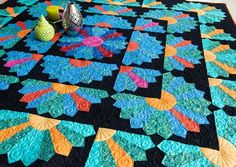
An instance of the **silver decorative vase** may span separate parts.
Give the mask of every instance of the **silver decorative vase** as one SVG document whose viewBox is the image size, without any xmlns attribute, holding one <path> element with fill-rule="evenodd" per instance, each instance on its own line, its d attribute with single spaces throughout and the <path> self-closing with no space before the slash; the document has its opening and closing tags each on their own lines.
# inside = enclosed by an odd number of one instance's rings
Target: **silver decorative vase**
<svg viewBox="0 0 236 167">
<path fill-rule="evenodd" d="M 63 13 L 62 18 L 62 25 L 66 31 L 67 35 L 71 36 L 75 36 L 78 35 L 79 31 L 82 26 L 82 15 L 78 9 L 76 7 L 74 3 L 68 3 Z"/>
</svg>

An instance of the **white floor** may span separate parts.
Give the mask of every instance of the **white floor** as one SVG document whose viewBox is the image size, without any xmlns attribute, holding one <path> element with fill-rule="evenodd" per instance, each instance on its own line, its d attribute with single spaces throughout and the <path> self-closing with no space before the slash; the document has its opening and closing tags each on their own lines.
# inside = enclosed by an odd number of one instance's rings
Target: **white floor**
<svg viewBox="0 0 236 167">
<path fill-rule="evenodd" d="M 230 13 L 232 18 L 233 18 L 235 25 L 236 23 L 236 0 L 188 0 L 186 1 L 191 1 L 204 2 L 221 3 L 225 3 Z"/>
</svg>

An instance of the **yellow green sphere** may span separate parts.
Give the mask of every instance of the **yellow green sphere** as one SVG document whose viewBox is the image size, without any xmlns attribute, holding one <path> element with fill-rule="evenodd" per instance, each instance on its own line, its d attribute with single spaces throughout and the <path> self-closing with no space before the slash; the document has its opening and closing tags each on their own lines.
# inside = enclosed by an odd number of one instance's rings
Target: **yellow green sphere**
<svg viewBox="0 0 236 167">
<path fill-rule="evenodd" d="M 52 25 L 48 23 L 48 22 L 44 17 L 42 14 L 39 20 L 38 24 L 35 29 L 35 34 L 37 39 L 43 41 L 48 41 L 52 39 L 54 37 L 55 31 Z"/>
</svg>

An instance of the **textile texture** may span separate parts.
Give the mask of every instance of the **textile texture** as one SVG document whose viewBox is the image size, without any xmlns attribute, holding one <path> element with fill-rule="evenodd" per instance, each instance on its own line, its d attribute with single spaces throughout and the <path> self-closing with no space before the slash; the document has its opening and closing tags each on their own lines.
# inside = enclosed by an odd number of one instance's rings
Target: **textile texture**
<svg viewBox="0 0 236 167">
<path fill-rule="evenodd" d="M 2 0 L 0 4 L 0 167 L 19 167 L 23 166 L 40 167 L 151 167 L 157 166 L 180 167 L 200 166 L 209 167 L 236 167 L 236 30 L 225 4 L 216 4 L 167 0 L 160 1 L 150 0 L 75 0 L 74 3 L 83 15 L 83 25 L 76 36 L 68 36 L 62 27 L 58 27 L 54 37 L 50 41 L 44 42 L 36 39 L 34 29 L 41 15 L 47 16 L 46 10 L 47 6 L 52 5 L 60 6 L 61 13 L 70 0 Z"/>
</svg>

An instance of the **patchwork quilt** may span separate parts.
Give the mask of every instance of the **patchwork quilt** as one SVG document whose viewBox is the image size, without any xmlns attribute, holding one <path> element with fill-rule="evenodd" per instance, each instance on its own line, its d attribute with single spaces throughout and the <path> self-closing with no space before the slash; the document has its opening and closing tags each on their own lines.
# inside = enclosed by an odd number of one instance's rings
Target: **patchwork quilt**
<svg viewBox="0 0 236 167">
<path fill-rule="evenodd" d="M 215 4 L 169 0 L 75 0 L 74 2 L 83 15 L 83 25 L 78 35 L 73 37 L 67 36 L 63 29 L 58 29 L 54 37 L 50 41 L 44 42 L 36 40 L 34 29 L 41 14 L 46 16 L 46 7 L 50 5 L 58 5 L 62 11 L 70 0 L 0 0 L 0 7 L 0 167 L 19 167 L 23 166 L 42 167 L 152 167 L 157 166 L 180 167 L 236 167 L 236 29 L 225 4 Z"/>
</svg>

